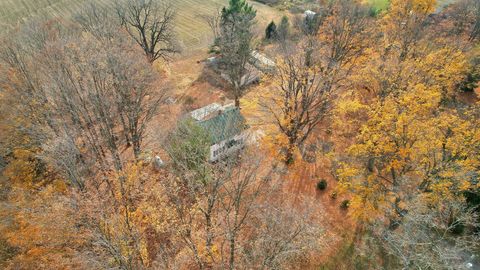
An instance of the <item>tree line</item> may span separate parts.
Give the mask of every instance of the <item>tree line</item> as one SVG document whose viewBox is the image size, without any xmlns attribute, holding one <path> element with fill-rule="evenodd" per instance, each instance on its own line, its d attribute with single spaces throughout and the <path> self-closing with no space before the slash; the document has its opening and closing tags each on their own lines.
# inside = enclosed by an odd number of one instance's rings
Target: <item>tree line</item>
<svg viewBox="0 0 480 270">
<path fill-rule="evenodd" d="M 160 172 L 154 171 L 144 159 L 145 143 L 151 121 L 163 107 L 170 89 L 151 64 L 158 60 L 168 61 L 177 50 L 174 26 L 175 11 L 172 5 L 146 0 L 118 2 L 112 11 L 91 3 L 73 16 L 71 21 L 39 19 L 21 27 L 18 32 L 3 44 L 1 53 L 2 117 L 2 155 L 7 160 L 2 179 L 2 260 L 2 267 L 30 269 L 74 268 L 87 269 L 175 269 L 189 267 L 201 269 L 222 268 L 275 268 L 290 264 L 292 260 L 309 262 L 304 253 L 319 249 L 321 231 L 312 212 L 296 206 L 281 187 L 280 175 L 272 168 L 264 168 L 258 155 L 248 153 L 213 164 L 207 162 L 210 137 L 192 123 L 182 123 L 165 138 L 165 147 L 170 165 Z"/>
<path fill-rule="evenodd" d="M 240 153 L 215 163 L 207 162 L 211 140 L 207 132 L 188 120 L 179 121 L 176 127 L 166 132 L 163 146 L 169 165 L 154 171 L 144 157 L 149 130 L 153 128 L 151 122 L 165 106 L 170 90 L 167 81 L 152 65 L 155 61 L 171 61 L 179 51 L 175 31 L 175 8 L 171 4 L 150 0 L 118 1 L 113 10 L 90 4 L 69 19 L 38 19 L 25 24 L 3 41 L 0 54 L 0 79 L 1 179 L 0 266 L 9 269 L 46 269 L 67 268 L 90 269 L 301 269 L 319 267 L 319 257 L 329 240 L 322 207 L 310 197 L 292 193 L 285 188 L 289 180 L 286 173 L 304 161 L 308 147 L 326 138 L 334 141 L 335 147 L 327 156 L 336 186 L 335 193 L 346 197 L 345 206 L 356 227 L 346 235 L 351 236 L 357 255 L 345 259 L 353 264 L 360 260 L 367 268 L 406 269 L 464 269 L 469 256 L 478 254 L 480 149 L 479 103 L 461 100 L 463 93 L 478 87 L 480 5 L 478 0 L 460 0 L 439 11 L 435 0 L 392 0 L 387 11 L 376 13 L 360 0 L 320 1 L 314 17 L 282 18 L 280 27 L 269 24 L 265 32 L 277 69 L 265 77 L 261 86 L 265 91 L 255 92 L 241 83 L 249 74 L 248 65 L 259 38 L 254 35 L 256 10 L 244 0 L 232 0 L 219 12 L 204 17 L 212 29 L 215 47 L 230 83 L 236 106 L 257 113 L 256 123 L 265 130 L 264 144 L 271 148 L 271 152 L 247 148 Z"/>
</svg>

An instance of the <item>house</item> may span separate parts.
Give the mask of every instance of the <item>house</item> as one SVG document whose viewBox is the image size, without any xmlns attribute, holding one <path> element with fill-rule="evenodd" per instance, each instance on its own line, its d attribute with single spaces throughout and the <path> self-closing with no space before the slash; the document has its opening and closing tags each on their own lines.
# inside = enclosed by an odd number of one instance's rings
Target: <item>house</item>
<svg viewBox="0 0 480 270">
<path fill-rule="evenodd" d="M 275 62 L 264 55 L 255 50 L 254 49 L 251 53 L 251 58 L 250 60 L 251 64 L 255 66 L 255 67 L 263 72 L 274 72 L 276 67 L 276 66 Z"/>
<path fill-rule="evenodd" d="M 247 142 L 247 127 L 246 122 L 239 109 L 232 105 L 221 106 L 216 103 L 214 103 L 189 113 L 195 121 L 196 120 L 197 124 L 206 130 L 210 135 L 212 142 L 210 149 L 209 161 L 212 162 L 216 161 L 243 148 Z"/>
</svg>

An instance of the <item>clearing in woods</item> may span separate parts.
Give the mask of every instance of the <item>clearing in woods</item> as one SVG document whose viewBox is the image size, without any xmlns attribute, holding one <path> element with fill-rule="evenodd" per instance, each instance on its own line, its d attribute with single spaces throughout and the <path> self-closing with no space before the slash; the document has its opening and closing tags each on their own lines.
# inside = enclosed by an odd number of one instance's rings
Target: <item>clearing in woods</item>
<svg viewBox="0 0 480 270">
<path fill-rule="evenodd" d="M 379 10 L 384 10 L 389 7 L 388 6 L 390 1 L 388 0 L 368 0 L 369 3 Z M 455 1 L 456 0 L 437 0 L 437 4 L 439 8 L 441 8 Z"/>
<path fill-rule="evenodd" d="M 178 36 L 185 52 L 189 52 L 195 50 L 207 47 L 211 41 L 211 30 L 200 16 L 214 14 L 216 10 L 228 4 L 228 0 L 176 0 L 170 2 L 177 8 L 177 19 L 176 21 Z M 43 14 L 53 18 L 64 18 L 69 16 L 76 11 L 81 9 L 88 0 L 0 0 L 0 34 L 7 29 L 24 20 L 31 15 Z M 274 8 L 255 2 L 249 2 L 254 6 L 257 11 L 257 20 L 259 24 L 259 30 L 263 31 L 265 25 L 273 19 L 278 21 L 281 17 L 282 13 Z M 96 0 L 95 2 L 107 7 L 113 8 L 114 0 Z"/>
<path fill-rule="evenodd" d="M 389 0 L 369 0 L 369 3 L 375 7 L 375 8 L 379 10 L 383 10 L 387 8 L 389 3 Z"/>
</svg>

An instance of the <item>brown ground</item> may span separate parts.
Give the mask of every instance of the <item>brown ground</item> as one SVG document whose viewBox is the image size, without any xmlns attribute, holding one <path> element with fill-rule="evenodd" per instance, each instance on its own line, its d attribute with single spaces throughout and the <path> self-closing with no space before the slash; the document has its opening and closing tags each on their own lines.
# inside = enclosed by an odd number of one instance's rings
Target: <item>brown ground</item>
<svg viewBox="0 0 480 270">
<path fill-rule="evenodd" d="M 177 120 L 187 112 L 214 102 L 222 104 L 232 102 L 225 90 L 226 86 L 222 83 L 216 80 L 209 70 L 204 68 L 203 60 L 209 56 L 205 51 L 199 51 L 186 57 L 180 57 L 167 66 L 161 69 L 172 89 L 170 96 L 176 99 L 176 103 L 166 105 L 155 118 L 150 126 L 155 128 L 149 131 L 148 143 L 153 154 L 162 154 L 161 150 L 163 139 L 169 130 L 173 128 Z M 339 204 L 345 198 L 339 197 L 333 200 L 330 196 L 335 187 L 336 182 L 330 173 L 329 162 L 327 158 L 317 158 L 316 163 L 307 163 L 301 161 L 294 166 L 286 177 L 288 191 L 295 196 L 309 196 L 315 200 L 323 219 L 322 223 L 326 234 L 324 238 L 327 242 L 324 254 L 320 256 L 319 262 L 325 262 L 337 249 L 342 243 L 342 235 L 353 230 L 354 223 L 348 218 L 346 210 L 340 209 Z M 327 189 L 323 191 L 317 190 L 316 185 L 320 179 L 325 179 L 328 183 Z M 251 91 L 262 91 L 262 84 L 251 88 Z"/>
<path fill-rule="evenodd" d="M 214 86 L 205 79 L 205 75 L 203 74 L 204 66 L 203 60 L 208 56 L 206 52 L 202 51 L 197 51 L 186 56 L 179 56 L 168 64 L 160 63 L 155 65 L 162 75 L 159 80 L 159 84 L 168 85 L 169 90 L 167 96 L 176 101 L 173 103 L 164 104 L 161 108 L 159 113 L 155 117 L 150 124 L 151 129 L 148 131 L 148 135 L 145 143 L 152 152 L 154 154 L 160 153 L 164 139 L 168 133 L 175 125 L 177 121 L 189 111 L 199 108 L 214 102 L 221 103 L 226 101 L 225 93 L 218 87 Z"/>
</svg>

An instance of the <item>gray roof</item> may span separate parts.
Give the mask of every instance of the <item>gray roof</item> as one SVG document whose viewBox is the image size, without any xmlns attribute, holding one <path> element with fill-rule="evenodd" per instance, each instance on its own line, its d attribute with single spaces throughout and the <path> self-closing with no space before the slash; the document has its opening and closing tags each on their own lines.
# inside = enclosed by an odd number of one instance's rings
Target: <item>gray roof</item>
<svg viewBox="0 0 480 270">
<path fill-rule="evenodd" d="M 214 112 L 222 108 L 222 106 L 216 103 L 212 103 L 212 104 L 206 106 L 190 112 L 191 117 L 198 121 L 202 121 L 203 120 L 213 112 Z"/>
</svg>

